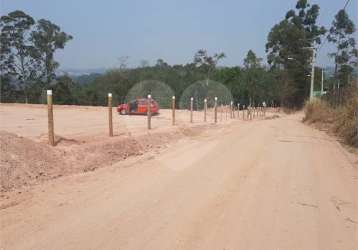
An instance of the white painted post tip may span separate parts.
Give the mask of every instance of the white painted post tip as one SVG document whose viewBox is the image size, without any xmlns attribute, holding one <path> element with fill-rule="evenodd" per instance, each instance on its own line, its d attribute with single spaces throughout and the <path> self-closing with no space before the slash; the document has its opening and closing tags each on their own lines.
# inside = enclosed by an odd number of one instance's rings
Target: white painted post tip
<svg viewBox="0 0 358 250">
<path fill-rule="evenodd" d="M 193 101 L 193 99 L 195 98 L 191 97 L 191 101 Z"/>
<path fill-rule="evenodd" d="M 217 99 L 219 98 L 215 97 L 215 101 L 219 100 Z"/>
<path fill-rule="evenodd" d="M 52 95 L 52 90 L 47 90 L 47 95 Z"/>
<path fill-rule="evenodd" d="M 108 97 L 112 97 L 112 93 L 108 93 Z"/>
<path fill-rule="evenodd" d="M 205 97 L 204 102 L 207 102 L 207 99 Z"/>
<path fill-rule="evenodd" d="M 151 97 L 151 95 L 149 93 L 147 97 L 149 100 Z"/>
<path fill-rule="evenodd" d="M 172 96 L 173 101 L 175 98 L 175 96 Z"/>
</svg>

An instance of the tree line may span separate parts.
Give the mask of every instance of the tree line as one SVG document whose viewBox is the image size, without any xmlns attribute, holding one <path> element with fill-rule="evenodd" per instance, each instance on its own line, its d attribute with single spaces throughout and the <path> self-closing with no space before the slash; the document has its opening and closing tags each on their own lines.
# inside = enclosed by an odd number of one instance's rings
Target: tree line
<svg viewBox="0 0 358 250">
<path fill-rule="evenodd" d="M 356 30 L 354 22 L 350 19 L 345 9 L 339 10 L 335 16 L 331 26 L 327 28 L 317 24 L 320 7 L 315 4 L 309 4 L 307 0 L 298 0 L 294 9 L 288 11 L 282 21 L 275 25 L 268 34 L 266 46 L 267 58 L 267 65 L 252 50 L 248 51 L 242 66 L 224 67 L 218 67 L 218 63 L 227 56 L 223 53 L 216 53 L 210 56 L 204 48 L 196 52 L 192 61 L 182 65 L 170 65 L 162 59 L 158 59 L 154 65 L 150 66 L 148 62 L 143 60 L 140 67 L 134 68 L 127 68 L 126 62 L 129 57 L 121 57 L 119 68 L 109 70 L 105 74 L 87 77 L 84 83 L 67 75 L 56 76 L 55 72 L 59 65 L 54 59 L 54 52 L 59 49 L 63 49 L 72 36 L 65 33 L 56 25 L 47 20 L 42 19 L 37 22 L 23 11 L 14 11 L 0 18 L 1 38 L 1 102 L 19 102 L 40 103 L 44 101 L 44 90 L 52 88 L 55 92 L 55 103 L 62 104 L 95 105 L 105 105 L 107 92 L 113 92 L 115 104 L 125 101 L 128 91 L 137 83 L 148 79 L 164 82 L 174 91 L 175 96 L 181 96 L 186 88 L 195 82 L 202 80 L 214 80 L 223 84 L 229 89 L 235 102 L 239 102 L 243 104 L 257 104 L 264 101 L 278 105 L 292 107 L 301 107 L 309 94 L 309 86 L 311 65 L 313 57 L 313 51 L 319 52 L 321 45 L 326 42 L 333 44 L 336 49 L 328 55 L 334 59 L 335 66 L 333 76 L 326 81 L 326 89 L 331 90 L 339 88 L 349 84 L 353 77 L 353 71 L 357 64 L 358 52 L 354 35 Z M 321 68 L 316 67 L 315 84 L 319 90 Z"/>
</svg>

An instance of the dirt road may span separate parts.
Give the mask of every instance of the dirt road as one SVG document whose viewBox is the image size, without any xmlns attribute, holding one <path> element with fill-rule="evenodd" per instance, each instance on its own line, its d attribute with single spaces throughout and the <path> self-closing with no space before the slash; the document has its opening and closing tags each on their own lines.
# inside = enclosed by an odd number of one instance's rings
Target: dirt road
<svg viewBox="0 0 358 250">
<path fill-rule="evenodd" d="M 358 181 L 357 158 L 349 154 L 332 138 L 301 123 L 301 114 L 296 114 L 277 119 L 234 123 L 224 128 L 182 140 L 172 145 L 159 155 L 146 155 L 121 162 L 113 166 L 89 173 L 61 178 L 32 188 L 27 198 L 17 205 L 0 210 L 1 226 L 1 249 L 186 249 L 274 249 L 305 249 L 335 249 L 354 250 L 358 245 Z"/>
</svg>

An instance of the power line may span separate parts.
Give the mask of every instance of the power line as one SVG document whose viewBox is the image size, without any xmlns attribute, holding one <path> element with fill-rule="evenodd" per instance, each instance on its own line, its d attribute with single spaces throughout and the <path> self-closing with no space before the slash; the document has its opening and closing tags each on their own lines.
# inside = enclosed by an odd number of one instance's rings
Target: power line
<svg viewBox="0 0 358 250">
<path fill-rule="evenodd" d="M 343 9 L 345 10 L 350 1 L 351 0 L 347 0 L 345 4 Z"/>
<path fill-rule="evenodd" d="M 317 50 L 317 54 L 323 46 L 327 40 L 327 35 Z M 349 4 L 351 0 L 347 0 L 344 5 L 343 10 L 345 10 L 348 5 Z"/>
</svg>

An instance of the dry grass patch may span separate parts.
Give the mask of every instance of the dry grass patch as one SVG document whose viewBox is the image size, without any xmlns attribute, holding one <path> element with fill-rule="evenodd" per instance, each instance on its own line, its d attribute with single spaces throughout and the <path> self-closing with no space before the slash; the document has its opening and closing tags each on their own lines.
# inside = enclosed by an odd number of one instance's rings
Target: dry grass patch
<svg viewBox="0 0 358 250">
<path fill-rule="evenodd" d="M 306 102 L 305 107 L 305 113 L 304 122 L 315 123 L 332 123 L 334 120 L 335 115 L 335 111 L 331 108 L 330 107 L 328 103 L 319 99 L 315 99 L 315 100 L 308 102 Z"/>
<path fill-rule="evenodd" d="M 350 99 L 342 108 L 338 109 L 337 116 L 334 123 L 334 129 L 337 134 L 344 139 L 344 141 L 348 144 L 358 148 L 358 95 Z"/>
<path fill-rule="evenodd" d="M 338 108 L 334 108 L 325 101 L 318 99 L 306 103 L 305 108 L 305 116 L 303 121 L 312 124 L 314 124 L 320 128 L 325 128 L 330 131 L 333 132 L 343 139 L 344 142 L 354 147 L 358 148 L 358 88 L 353 88 L 346 100 L 344 104 Z"/>
</svg>

